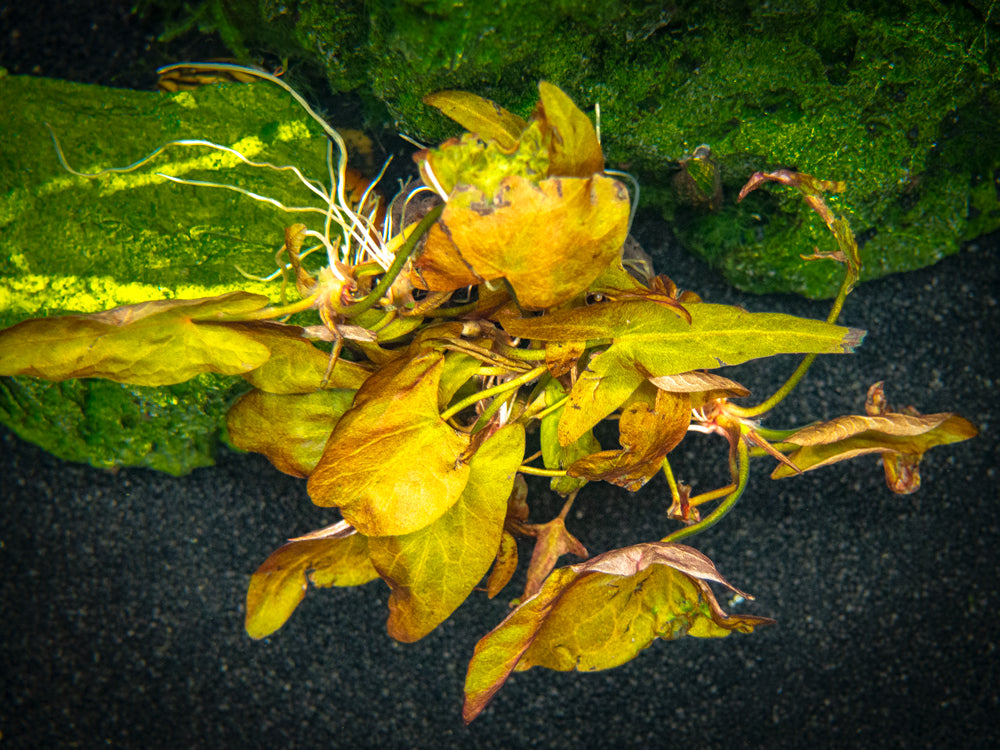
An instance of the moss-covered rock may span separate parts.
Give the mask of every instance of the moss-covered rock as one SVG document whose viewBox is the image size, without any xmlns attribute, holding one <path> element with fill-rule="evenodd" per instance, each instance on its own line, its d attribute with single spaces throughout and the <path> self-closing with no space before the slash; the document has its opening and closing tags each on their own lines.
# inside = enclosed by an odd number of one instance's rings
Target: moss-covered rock
<svg viewBox="0 0 1000 750">
<path fill-rule="evenodd" d="M 237 149 L 249 158 L 278 165 L 295 164 L 314 178 L 326 179 L 326 139 L 284 92 L 266 84 L 220 85 L 177 94 L 126 91 L 33 78 L 1 77 L 0 148 L 0 328 L 27 318 L 77 312 L 88 313 L 152 299 L 207 297 L 242 288 L 280 300 L 280 283 L 246 279 L 237 268 L 262 276 L 275 270 L 274 252 L 283 244 L 283 227 L 303 218 L 231 190 L 170 183 L 156 173 L 241 187 L 294 206 L 322 205 L 320 201 L 288 172 L 243 165 L 233 156 L 202 146 L 171 146 L 142 168 L 89 179 L 71 174 L 60 163 L 49 127 L 56 134 L 69 166 L 84 173 L 129 165 L 171 140 L 203 139 Z M 211 462 L 230 401 L 245 387 L 240 380 L 205 376 L 164 389 L 142 388 L 95 380 L 48 383 L 21 377 L 0 380 L 0 422 L 59 456 L 100 466 L 143 465 L 179 474 Z"/>
<path fill-rule="evenodd" d="M 734 201 L 740 187 L 755 170 L 787 167 L 848 183 L 839 201 L 862 240 L 866 279 L 933 263 L 970 239 L 1000 226 L 997 178 L 1000 173 L 1000 87 L 997 75 L 1000 21 L 984 1 L 947 6 L 925 0 L 891 3 L 838 0 L 826 3 L 679 2 L 668 5 L 607 0 L 567 3 L 533 0 L 510 3 L 461 3 L 450 0 L 399 0 L 371 5 L 366 24 L 367 55 L 344 45 L 341 27 L 324 34 L 320 14 L 357 13 L 357 2 L 281 3 L 282 18 L 298 18 L 298 36 L 312 40 L 299 53 L 318 60 L 312 47 L 321 47 L 333 83 L 343 88 L 341 61 L 352 53 L 355 64 L 369 64 L 366 86 L 386 105 L 402 131 L 431 142 L 454 133 L 454 127 L 420 102 L 425 93 L 445 88 L 468 89 L 526 115 L 540 78 L 556 83 L 585 108 L 600 104 L 603 141 L 610 162 L 636 173 L 643 185 L 644 204 L 655 207 L 672 223 L 681 242 L 722 270 L 734 284 L 751 291 L 795 291 L 812 297 L 832 295 L 841 273 L 829 263 L 802 264 L 800 257 L 830 242 L 819 219 L 805 216 L 793 194 L 757 192 L 742 206 Z M 700 144 L 710 145 L 723 191 L 716 207 L 677 192 L 674 177 Z M 243 0 L 221 4 L 222 9 L 246 5 L 274 9 L 273 3 Z M 225 24 L 247 30 L 239 14 L 231 11 Z M 267 47 L 266 33 L 255 28 L 257 43 Z"/>
</svg>

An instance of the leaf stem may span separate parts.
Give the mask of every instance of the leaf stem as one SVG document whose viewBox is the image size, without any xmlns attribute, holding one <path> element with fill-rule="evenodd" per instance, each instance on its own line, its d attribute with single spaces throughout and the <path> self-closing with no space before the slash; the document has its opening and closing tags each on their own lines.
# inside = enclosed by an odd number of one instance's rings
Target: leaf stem
<svg viewBox="0 0 1000 750">
<path fill-rule="evenodd" d="M 503 394 L 535 379 L 548 370 L 545 365 L 535 368 L 517 377 L 493 387 L 475 393 L 451 406 L 440 415 L 442 419 L 447 420 L 464 409 L 486 398 Z"/>
<path fill-rule="evenodd" d="M 513 347 L 501 341 L 496 341 L 497 347 L 505 356 L 524 361 L 533 362 L 545 360 L 546 354 L 545 348 L 537 349 L 528 349 Z"/>
<path fill-rule="evenodd" d="M 533 467 L 526 465 L 522 465 L 517 469 L 520 473 L 546 477 L 562 477 L 567 475 L 566 469 L 546 469 Z"/>
<path fill-rule="evenodd" d="M 269 306 L 253 312 L 236 316 L 225 320 L 225 322 L 246 322 L 260 320 L 270 320 L 290 315 L 312 309 L 323 292 L 317 292 L 311 295 L 291 304 L 274 307 Z"/>
<path fill-rule="evenodd" d="M 536 413 L 525 415 L 530 419 L 536 419 L 540 420 L 561 408 L 569 401 L 569 394 L 566 394 L 554 403 L 544 408 Z"/>
<path fill-rule="evenodd" d="M 749 474 L 749 448 L 741 436 L 737 443 L 737 456 L 738 480 L 735 488 L 712 512 L 699 522 L 678 530 L 665 537 L 662 541 L 667 542 L 675 542 L 701 532 L 713 526 L 729 512 L 743 493 L 747 485 Z"/>
<path fill-rule="evenodd" d="M 375 288 L 364 299 L 337 311 L 348 318 L 353 317 L 370 309 L 384 297 L 410 257 L 415 250 L 420 239 L 425 235 L 440 216 L 444 209 L 445 203 L 432 209 L 425 215 L 400 248 L 392 263 L 382 276 Z"/>
<path fill-rule="evenodd" d="M 736 416 L 744 418 L 756 417 L 770 410 L 784 399 L 798 384 L 809 370 L 818 355 L 814 353 L 806 356 L 785 383 L 770 397 L 756 406 L 750 407 L 741 407 L 735 404 L 728 404 L 727 409 Z M 826 323 L 835 324 L 841 313 L 847 296 L 853 288 L 854 282 L 849 268 L 827 317 Z"/>
<path fill-rule="evenodd" d="M 679 505 L 681 501 L 679 489 L 674 475 L 668 459 L 664 458 L 662 466 L 662 470 L 667 481 L 670 490 L 673 503 Z"/>
</svg>

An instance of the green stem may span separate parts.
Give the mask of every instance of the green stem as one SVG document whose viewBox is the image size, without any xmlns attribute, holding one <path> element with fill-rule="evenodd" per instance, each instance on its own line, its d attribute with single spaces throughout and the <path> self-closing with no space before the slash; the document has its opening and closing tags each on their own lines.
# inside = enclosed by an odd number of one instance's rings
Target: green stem
<svg viewBox="0 0 1000 750">
<path fill-rule="evenodd" d="M 788 437 L 801 430 L 800 428 L 780 430 L 765 428 L 757 425 L 753 430 L 759 436 L 770 442 L 782 442 Z"/>
<path fill-rule="evenodd" d="M 736 488 L 707 516 L 699 522 L 678 530 L 664 538 L 664 542 L 675 542 L 701 532 L 713 526 L 729 512 L 743 493 L 747 485 L 749 476 L 749 448 L 741 436 L 738 440 L 737 452 L 738 479 Z"/>
<path fill-rule="evenodd" d="M 540 420 L 561 408 L 569 401 L 569 394 L 566 394 L 554 403 L 544 408 L 536 413 L 527 413 L 526 415 L 528 419 L 535 419 Z"/>
<path fill-rule="evenodd" d="M 512 347 L 501 341 L 496 341 L 497 347 L 502 354 L 511 358 L 529 362 L 545 361 L 546 353 L 545 348 L 537 349 L 528 349 Z"/>
<path fill-rule="evenodd" d="M 503 394 L 535 379 L 547 371 L 547 367 L 541 365 L 513 379 L 473 394 L 451 406 L 440 415 L 443 420 L 447 420 L 464 409 L 483 399 Z"/>
<path fill-rule="evenodd" d="M 679 505 L 680 503 L 680 492 L 674 475 L 668 459 L 664 458 L 662 466 L 662 470 L 668 483 L 670 489 L 673 502 Z"/>
<path fill-rule="evenodd" d="M 376 304 L 384 297 L 410 257 L 415 250 L 420 239 L 425 235 L 440 216 L 446 204 L 440 204 L 427 213 L 402 245 L 389 268 L 385 271 L 376 287 L 363 299 L 337 311 L 348 318 L 353 317 L 368 310 Z"/>
</svg>

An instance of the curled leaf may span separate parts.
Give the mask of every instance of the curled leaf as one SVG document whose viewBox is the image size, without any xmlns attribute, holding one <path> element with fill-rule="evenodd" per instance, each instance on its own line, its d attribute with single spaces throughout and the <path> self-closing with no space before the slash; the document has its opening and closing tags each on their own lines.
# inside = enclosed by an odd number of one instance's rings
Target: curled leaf
<svg viewBox="0 0 1000 750">
<path fill-rule="evenodd" d="M 911 408 L 908 413 L 892 412 L 885 401 L 880 382 L 869 390 L 866 406 L 867 415 L 849 415 L 808 426 L 786 438 L 785 442 L 800 446 L 787 456 L 800 471 L 806 471 L 867 454 L 882 454 L 888 487 L 898 494 L 910 494 L 920 487 L 919 464 L 924 454 L 933 447 L 967 440 L 979 434 L 977 428 L 969 421 L 952 413 L 921 415 Z M 796 473 L 789 465 L 780 464 L 772 474 L 772 478 L 783 478 Z"/>
<path fill-rule="evenodd" d="M 0 332 L 0 375 L 28 375 L 55 381 L 71 378 L 98 377 L 124 383 L 153 386 L 181 383 L 207 371 L 227 375 L 240 375 L 263 365 L 270 356 L 270 349 L 256 334 L 253 327 L 228 325 L 227 322 L 262 309 L 268 305 L 267 297 L 243 292 L 233 292 L 218 297 L 183 300 L 160 300 L 125 306 L 99 313 L 28 320 Z"/>
<path fill-rule="evenodd" d="M 309 581 L 320 587 L 361 585 L 379 577 L 368 557 L 368 540 L 360 534 L 352 534 L 347 537 L 289 542 L 271 554 L 252 576 L 247 595 L 245 627 L 251 637 L 257 639 L 264 638 L 279 629 L 287 620 L 304 597 Z"/>
<path fill-rule="evenodd" d="M 583 563 L 554 571 L 536 595 L 520 604 L 505 620 L 478 643 L 467 672 L 463 716 L 467 724 L 481 712 L 512 672 L 542 666 L 552 669 L 590 671 L 615 667 L 629 660 L 657 638 L 672 640 L 688 634 L 697 637 L 724 637 L 732 631 L 750 632 L 756 627 L 774 622 L 767 618 L 744 615 L 726 615 L 705 581 L 717 582 L 746 597 L 722 577 L 707 557 L 685 545 L 658 542 L 637 545 L 601 554 Z"/>
<path fill-rule="evenodd" d="M 621 449 L 597 452 L 579 459 L 568 467 L 567 472 L 570 477 L 581 477 L 591 480 L 604 480 L 635 492 L 658 473 L 666 456 L 686 435 L 691 416 L 689 396 L 657 389 L 653 395 L 637 393 L 623 410 L 619 422 L 619 428 Z"/>
<path fill-rule="evenodd" d="M 882 453 L 910 456 L 915 459 L 907 470 L 912 475 L 918 462 L 925 452 L 933 447 L 967 440 L 979 433 L 976 427 L 966 419 L 950 413 L 944 413 L 918 417 L 901 414 L 890 414 L 880 417 L 848 416 L 811 426 L 790 436 L 785 442 L 803 446 L 789 454 L 789 459 L 803 472 L 865 454 Z M 794 474 L 791 468 L 781 463 L 772 474 L 772 478 L 783 478 Z"/>
<path fill-rule="evenodd" d="M 572 554 L 581 559 L 589 558 L 589 553 L 580 541 L 566 529 L 564 518 L 561 515 L 546 523 L 533 525 L 521 525 L 520 530 L 535 537 L 535 543 L 527 574 L 527 579 L 522 600 L 532 597 L 539 591 L 544 581 L 553 570 L 560 557 L 567 554 Z"/>
</svg>

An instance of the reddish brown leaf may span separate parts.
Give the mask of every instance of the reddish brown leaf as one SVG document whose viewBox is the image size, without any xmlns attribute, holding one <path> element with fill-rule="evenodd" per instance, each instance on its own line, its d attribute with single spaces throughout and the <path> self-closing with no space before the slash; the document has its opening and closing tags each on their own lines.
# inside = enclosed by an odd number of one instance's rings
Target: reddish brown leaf
<svg viewBox="0 0 1000 750">
<path fill-rule="evenodd" d="M 570 476 L 610 482 L 635 492 L 660 471 L 664 457 L 685 437 L 690 421 L 690 400 L 687 394 L 678 394 L 656 389 L 653 395 L 641 391 L 632 397 L 631 402 L 623 408 L 619 423 L 619 439 L 623 449 L 598 452 L 578 460 L 568 467 L 567 472 Z"/>
</svg>

